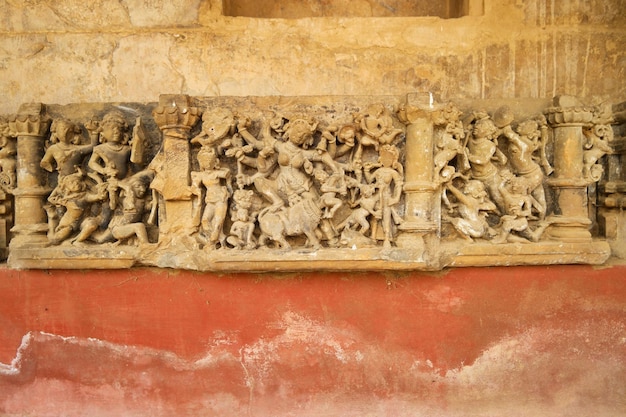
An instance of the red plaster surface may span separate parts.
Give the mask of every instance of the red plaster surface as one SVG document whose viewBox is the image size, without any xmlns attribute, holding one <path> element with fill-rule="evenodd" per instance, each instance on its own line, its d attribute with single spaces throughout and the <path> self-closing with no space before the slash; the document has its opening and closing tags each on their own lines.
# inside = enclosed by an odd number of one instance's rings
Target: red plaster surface
<svg viewBox="0 0 626 417">
<path fill-rule="evenodd" d="M 345 274 L 221 275 L 147 269 L 115 271 L 28 271 L 0 270 L 0 364 L 0 415 L 95 416 L 314 416 L 626 416 L 626 267 L 549 266 L 537 267 L 459 269 L 437 274 Z"/>
</svg>

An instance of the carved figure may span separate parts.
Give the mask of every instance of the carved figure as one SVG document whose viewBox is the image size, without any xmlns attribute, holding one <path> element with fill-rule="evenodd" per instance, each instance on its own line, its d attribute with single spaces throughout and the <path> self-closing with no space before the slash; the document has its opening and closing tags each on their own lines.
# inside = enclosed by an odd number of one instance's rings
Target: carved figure
<svg viewBox="0 0 626 417">
<path fill-rule="evenodd" d="M 80 232 L 74 240 L 74 243 L 84 242 L 89 238 L 97 243 L 102 243 L 114 241 L 120 241 L 135 237 L 140 244 L 149 244 L 148 234 L 143 220 L 145 212 L 150 210 L 147 208 L 149 184 L 155 174 L 151 171 L 143 171 L 119 182 L 121 205 L 116 210 L 108 226 L 103 230 L 97 230 L 101 225 L 103 220 L 101 216 L 87 218 L 81 223 Z"/>
<path fill-rule="evenodd" d="M 257 191 L 271 203 L 272 210 L 277 210 L 284 205 L 283 199 L 279 196 L 277 188 L 276 181 L 270 177 L 277 166 L 277 154 L 273 147 L 273 139 L 270 132 L 271 123 L 265 122 L 262 128 L 262 136 L 261 140 L 257 140 L 248 130 L 251 121 L 245 117 L 239 120 L 237 128 L 240 135 L 253 149 L 248 150 L 244 147 L 240 152 L 234 155 L 237 159 L 239 163 L 256 169 L 256 172 L 250 176 L 244 174 L 241 169 L 237 174 L 237 183 L 240 189 L 247 185 L 254 184 Z M 273 117 L 275 127 L 281 130 L 282 126 L 282 117 Z M 258 150 L 256 158 L 246 155 L 254 150 Z M 280 123 L 276 121 L 280 119 Z"/>
<path fill-rule="evenodd" d="M 455 172 L 454 167 L 448 165 L 455 157 L 463 152 L 463 145 L 462 141 L 465 137 L 462 123 L 459 119 L 461 112 L 450 103 L 446 108 L 441 111 L 435 113 L 433 124 L 440 126 L 445 126 L 444 130 L 435 143 L 436 151 L 434 158 L 434 174 L 439 182 L 449 181 Z"/>
<path fill-rule="evenodd" d="M 463 192 L 457 188 L 450 182 L 446 183 L 446 187 L 458 201 L 457 209 L 460 217 L 456 217 L 450 218 L 450 222 L 457 232 L 464 238 L 469 241 L 478 238 L 489 238 L 495 236 L 495 232 L 489 225 L 486 219 L 488 212 L 493 212 L 497 210 L 496 205 L 489 199 L 483 183 L 477 180 L 470 180 L 464 183 Z"/>
<path fill-rule="evenodd" d="M 380 207 L 382 214 L 383 247 L 390 247 L 393 240 L 393 224 L 400 224 L 402 220 L 395 210 L 394 206 L 398 204 L 402 194 L 403 180 L 402 175 L 397 169 L 399 153 L 398 149 L 392 145 L 383 145 L 380 149 L 380 155 L 377 163 L 364 163 L 364 172 L 367 182 L 374 185 L 377 190 L 380 201 Z"/>
<path fill-rule="evenodd" d="M 48 238 L 51 244 L 58 244 L 71 237 L 73 233 L 79 230 L 84 216 L 92 203 L 103 201 L 106 199 L 107 191 L 107 183 L 100 183 L 93 187 L 89 187 L 85 176 L 81 170 L 75 173 L 65 176 L 60 179 L 58 187 L 52 192 L 48 199 L 49 205 L 44 206 L 48 214 L 49 224 Z M 59 220 L 57 207 L 63 207 L 65 210 Z"/>
<path fill-rule="evenodd" d="M 249 212 L 252 205 L 252 199 L 254 192 L 251 190 L 239 190 L 234 191 L 233 198 L 234 204 L 231 208 L 231 219 L 233 223 L 230 228 L 230 233 L 226 241 L 236 249 L 253 249 L 257 247 L 253 235 L 255 227 L 255 215 Z"/>
<path fill-rule="evenodd" d="M 356 179 L 360 182 L 362 178 L 363 157 L 364 147 L 372 147 L 378 151 L 379 145 L 392 144 L 404 130 L 395 128 L 391 114 L 383 104 L 378 103 L 369 106 L 365 112 L 359 113 L 353 115 L 355 123 L 359 126 L 360 130 L 358 133 L 358 145 L 352 157 L 352 164 Z"/>
<path fill-rule="evenodd" d="M 122 114 L 117 111 L 113 111 L 106 114 L 100 124 L 100 139 L 102 143 L 94 147 L 88 166 L 91 170 L 100 175 L 104 182 L 108 183 L 109 201 L 109 207 L 112 211 L 116 208 L 118 196 L 118 181 L 125 178 L 128 172 L 131 147 L 127 144 L 129 143 L 128 124 Z"/>
<path fill-rule="evenodd" d="M 503 243 L 508 240 L 515 241 L 527 242 L 527 239 L 534 242 L 538 241 L 549 222 L 540 222 L 539 226 L 534 230 L 530 229 L 529 219 L 534 219 L 532 214 L 533 198 L 530 194 L 530 182 L 527 178 L 505 175 L 506 178 L 501 185 L 500 190 L 505 202 L 506 212 L 501 218 L 500 225 L 500 232 L 492 241 L 492 243 Z M 510 233 L 515 232 L 526 239 L 517 239 Z"/>
<path fill-rule="evenodd" d="M 338 193 L 345 196 L 347 192 L 347 188 L 344 179 L 344 175 L 343 171 L 336 174 L 330 175 L 322 169 L 316 169 L 314 173 L 315 178 L 320 184 L 320 190 L 322 194 L 319 198 L 319 204 L 323 212 L 322 218 L 327 219 L 331 219 L 337 211 L 343 204 L 342 200 L 336 197 L 337 192 Z"/>
<path fill-rule="evenodd" d="M 90 144 L 84 145 L 80 145 L 81 142 L 80 129 L 75 123 L 65 119 L 56 119 L 52 122 L 51 129 L 51 136 L 50 140 L 51 144 L 46 151 L 39 165 L 47 171 L 51 172 L 56 169 L 60 177 L 74 173 L 77 167 L 81 167 L 83 162 L 87 155 L 91 153 L 94 147 Z"/>
<path fill-rule="evenodd" d="M 202 116 L 202 131 L 190 141 L 193 144 L 200 144 L 204 150 L 212 149 L 219 155 L 223 148 L 229 147 L 231 143 L 226 143 L 225 137 L 234 131 L 235 121 L 233 113 L 229 110 L 222 108 L 215 108 L 210 110 L 206 110 Z"/>
<path fill-rule="evenodd" d="M 514 174 L 525 178 L 528 186 L 530 188 L 534 203 L 533 207 L 537 210 L 539 219 L 545 219 L 547 208 L 547 204 L 543 185 L 544 175 L 539 164 L 533 159 L 533 155 L 540 147 L 540 135 L 538 123 L 534 120 L 527 120 L 519 124 L 516 133 L 509 124 L 503 128 L 503 134 L 508 140 L 508 160 Z"/>
<path fill-rule="evenodd" d="M 401 134 L 403 130 L 398 128 L 394 128 L 393 119 L 390 113 L 382 103 L 370 105 L 367 110 L 363 113 L 356 115 L 355 120 L 360 126 L 363 135 L 360 139 L 361 146 L 374 146 L 377 150 L 379 144 L 383 145 L 393 143 L 397 136 Z"/>
<path fill-rule="evenodd" d="M 193 220 L 195 226 L 200 226 L 198 240 L 205 245 L 205 248 L 215 248 L 219 242 L 223 248 L 226 237 L 222 230 L 224 221 L 226 217 L 228 208 L 228 200 L 232 192 L 230 180 L 231 174 L 229 168 L 221 168 L 214 152 L 209 149 L 200 149 L 197 158 L 201 171 L 191 171 L 191 191 L 195 197 Z M 200 208 L 204 195 L 204 206 L 200 219 Z"/>
<path fill-rule="evenodd" d="M 369 219 L 370 215 L 379 220 L 382 219 L 382 211 L 376 207 L 380 204 L 380 197 L 374 194 L 376 189 L 374 185 L 366 184 L 360 185 L 361 196 L 354 205 L 359 207 L 352 210 L 348 217 L 337 226 L 338 230 L 350 229 L 354 226 L 359 225 L 360 227 L 359 232 L 365 236 L 366 232 L 371 228 Z"/>
<path fill-rule="evenodd" d="M 322 136 L 317 148 L 328 152 L 332 159 L 340 158 L 354 150 L 356 142 L 357 127 L 353 124 L 347 124 L 339 128 L 333 124 L 322 132 Z"/>
<path fill-rule="evenodd" d="M 314 162 L 318 162 L 332 171 L 332 174 L 340 175 L 340 169 L 327 152 L 319 149 L 308 149 L 313 143 L 313 134 L 316 130 L 317 123 L 301 118 L 293 118 L 284 127 L 284 133 L 285 143 L 271 138 L 272 148 L 277 152 L 278 172 L 276 179 L 277 190 L 288 206 L 281 209 L 276 220 L 280 225 L 272 225 L 268 220 L 267 210 L 258 215 L 262 234 L 260 241 L 261 246 L 269 239 L 276 241 L 284 248 L 289 246 L 283 236 L 291 236 L 301 234 L 306 234 L 309 245 L 315 248 L 320 247 L 319 239 L 315 232 L 320 222 L 321 212 L 318 201 L 319 197 L 310 177 L 314 171 Z M 335 233 L 328 223 L 324 223 L 321 230 L 329 241 L 333 239 Z M 271 207 L 271 211 L 276 211 L 275 207 Z"/>
<path fill-rule="evenodd" d="M 0 118 L 0 185 L 10 190 L 16 187 L 16 161 L 17 149 L 15 139 L 10 136 L 10 131 L 8 123 L 5 119 Z"/>
<path fill-rule="evenodd" d="M 613 131 L 610 125 L 604 124 L 597 124 L 588 129 L 584 129 L 583 132 L 585 139 L 583 155 L 583 177 L 593 182 L 599 181 L 603 172 L 603 166 L 597 163 L 604 155 L 613 153 L 609 142 L 613 140 Z"/>
<path fill-rule="evenodd" d="M 467 142 L 465 153 L 470 166 L 470 172 L 471 178 L 483 182 L 488 192 L 491 199 L 502 212 L 504 211 L 504 202 L 499 187 L 501 180 L 499 173 L 499 168 L 493 162 L 497 161 L 503 166 L 506 162 L 506 156 L 498 149 L 497 142 L 498 129 L 492 119 L 485 114 L 478 114 L 479 119 L 475 121 L 472 131 L 472 133 Z"/>
</svg>

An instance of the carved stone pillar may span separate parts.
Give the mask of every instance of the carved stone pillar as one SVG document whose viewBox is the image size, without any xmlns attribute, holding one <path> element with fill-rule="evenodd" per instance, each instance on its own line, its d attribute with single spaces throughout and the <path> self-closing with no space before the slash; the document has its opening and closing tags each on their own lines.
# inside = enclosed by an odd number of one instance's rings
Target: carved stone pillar
<svg viewBox="0 0 626 417">
<path fill-rule="evenodd" d="M 163 144 L 161 154 L 156 157 L 160 159 L 155 168 L 157 172 L 154 183 L 159 185 L 155 188 L 159 192 L 165 207 L 160 207 L 165 212 L 160 217 L 159 229 L 161 237 L 167 234 L 175 234 L 188 228 L 192 213 L 190 189 L 189 191 L 191 166 L 190 155 L 190 131 L 199 119 L 200 112 L 198 108 L 190 106 L 190 98 L 185 95 L 161 95 L 159 105 L 153 112 L 153 116 L 163 135 Z"/>
<path fill-rule="evenodd" d="M 398 246 L 406 248 L 423 249 L 425 235 L 438 232 L 439 228 L 438 216 L 439 198 L 437 194 L 438 186 L 433 180 L 434 133 L 432 96 L 425 94 L 409 94 L 405 105 L 398 112 L 399 119 L 406 124 L 405 173 L 404 191 L 405 195 L 405 215 L 404 222 L 398 227 L 402 232 L 397 239 Z"/>
<path fill-rule="evenodd" d="M 16 234 L 11 242 L 11 247 L 29 244 L 47 242 L 46 234 L 48 229 L 46 212 L 43 207 L 51 190 L 46 184 L 46 176 L 40 165 L 44 152 L 44 141 L 51 123 L 50 117 L 46 114 L 44 105 L 40 103 L 31 103 L 20 106 L 18 113 L 9 120 L 9 126 L 12 135 L 17 137 L 17 175 L 16 188 L 12 191 L 15 198 L 14 226 L 11 231 Z"/>
<path fill-rule="evenodd" d="M 582 128 L 591 122 L 593 115 L 593 109 L 582 106 L 574 97 L 560 96 L 554 99 L 554 107 L 546 109 L 546 115 L 554 133 L 554 176 L 546 182 L 555 189 L 559 214 L 550 217 L 552 224 L 547 231 L 548 235 L 555 239 L 566 241 L 582 242 L 591 240 L 591 234 L 589 230 L 591 223 L 589 216 L 587 202 L 587 187 L 590 181 L 583 177 L 583 145 L 584 141 Z"/>
</svg>

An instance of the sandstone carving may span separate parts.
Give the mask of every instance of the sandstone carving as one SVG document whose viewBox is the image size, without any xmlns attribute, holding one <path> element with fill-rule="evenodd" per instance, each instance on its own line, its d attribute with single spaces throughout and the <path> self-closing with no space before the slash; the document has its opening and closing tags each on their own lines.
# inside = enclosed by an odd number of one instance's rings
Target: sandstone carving
<svg viewBox="0 0 626 417">
<path fill-rule="evenodd" d="M 53 111 L 53 118 L 42 104 L 24 105 L 17 114 L 0 121 L 0 177 L 10 216 L 3 225 L 9 239 L 9 266 L 21 268 L 106 268 L 141 265 L 207 270 L 402 269 L 436 270 L 446 266 L 557 263 L 603 263 L 611 252 L 607 221 L 623 226 L 624 220 L 610 208 L 623 206 L 623 153 L 613 108 L 586 106 L 571 97 L 556 97 L 553 106 L 530 113 L 506 105 L 491 109 L 463 108 L 453 103 L 435 104 L 430 96 L 370 99 L 325 97 L 284 100 L 280 98 L 238 98 L 208 99 L 164 94 L 158 104 L 129 107 L 109 105 L 85 118 L 87 112 Z M 610 241 L 613 252 L 619 252 L 618 237 Z M 602 201 L 605 208 L 594 209 Z"/>
</svg>

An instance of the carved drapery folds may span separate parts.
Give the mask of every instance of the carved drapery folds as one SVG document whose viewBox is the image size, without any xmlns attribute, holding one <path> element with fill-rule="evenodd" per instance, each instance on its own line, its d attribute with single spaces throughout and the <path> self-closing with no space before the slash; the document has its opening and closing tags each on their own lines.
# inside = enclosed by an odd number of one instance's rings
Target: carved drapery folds
<svg viewBox="0 0 626 417">
<path fill-rule="evenodd" d="M 623 206 L 623 139 L 616 138 L 613 111 L 607 107 L 585 106 L 572 97 L 557 97 L 553 106 L 527 114 L 506 106 L 485 110 L 435 102 L 429 94 L 376 99 L 326 97 L 294 99 L 272 98 L 198 98 L 164 94 L 156 105 L 99 106 L 85 119 L 87 112 L 53 108 L 48 115 L 43 105 L 27 105 L 0 123 L 0 174 L 8 217 L 4 224 L 6 236 L 12 236 L 8 263 L 14 267 L 47 268 L 106 268 L 142 265 L 211 270 L 423 269 L 433 270 L 448 266 L 604 262 L 611 252 L 602 234 L 613 236 L 609 241 L 617 249 L 620 237 L 606 232 L 609 223 L 623 222 L 611 209 Z M 595 213 L 598 196 L 605 208 Z"/>
</svg>

